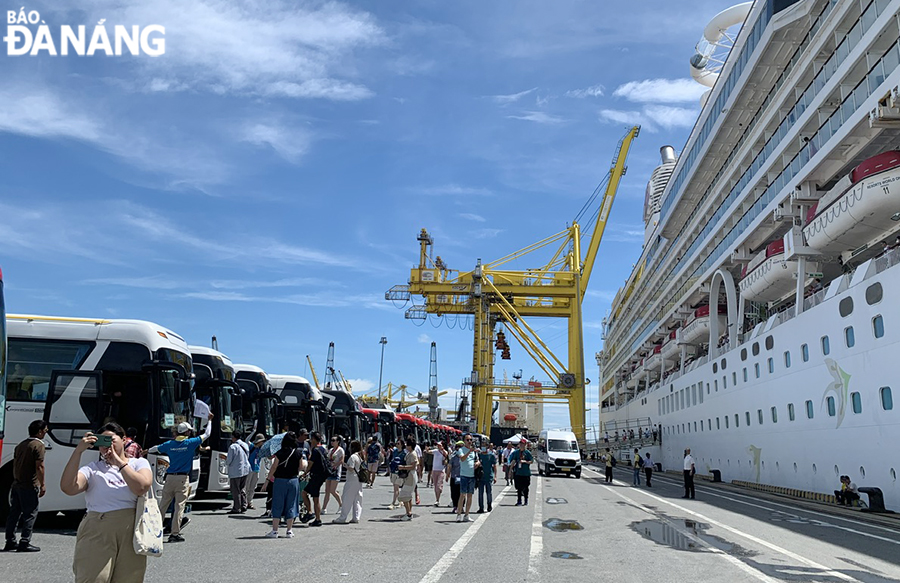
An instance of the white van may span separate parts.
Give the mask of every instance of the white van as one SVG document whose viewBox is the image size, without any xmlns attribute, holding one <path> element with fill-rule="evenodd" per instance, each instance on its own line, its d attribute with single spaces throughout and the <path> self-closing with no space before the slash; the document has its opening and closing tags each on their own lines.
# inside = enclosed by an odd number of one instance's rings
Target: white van
<svg viewBox="0 0 900 583">
<path fill-rule="evenodd" d="M 581 477 L 582 466 L 579 448 L 575 434 L 569 431 L 551 430 L 542 430 L 539 436 L 537 447 L 537 466 L 539 475 L 549 475 L 556 473 L 567 475 L 573 475 L 577 478 Z"/>
</svg>

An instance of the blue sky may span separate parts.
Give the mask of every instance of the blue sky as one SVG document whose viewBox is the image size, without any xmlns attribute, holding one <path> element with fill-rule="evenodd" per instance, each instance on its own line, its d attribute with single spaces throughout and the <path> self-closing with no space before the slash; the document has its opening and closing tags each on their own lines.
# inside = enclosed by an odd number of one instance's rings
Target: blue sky
<svg viewBox="0 0 900 583">
<path fill-rule="evenodd" d="M 261 2 L 100 0 L 27 4 L 56 32 L 62 24 L 160 24 L 166 27 L 164 56 L 0 56 L 0 169 L 0 252 L 10 313 L 151 319 L 202 345 L 217 334 L 220 348 L 238 362 L 250 362 L 278 374 L 305 374 L 307 353 L 322 377 L 328 342 L 336 343 L 336 365 L 360 392 L 377 386 L 381 336 L 387 336 L 383 379 L 424 391 L 428 383 L 430 341 L 438 343 L 439 384 L 451 401 L 471 367 L 471 334 L 431 320 L 418 328 L 383 296 L 392 285 L 405 283 L 419 253 L 415 237 L 423 226 L 435 236 L 435 250 L 452 269 L 470 269 L 478 257 L 488 262 L 565 228 L 607 171 L 616 142 L 633 122 L 642 124 L 600 253 L 584 308 L 587 376 L 593 380 L 587 402 L 596 420 L 597 369 L 592 355 L 600 348 L 600 322 L 641 250 L 643 190 L 664 143 L 681 149 L 697 116 L 702 88 L 688 79 L 688 60 L 706 22 L 729 2 L 534 1 Z M 497 361 L 497 376 L 517 371 L 546 380 L 515 344 L 512 361 Z M 564 322 L 533 322 L 553 350 L 565 355 Z M 568 426 L 567 409 L 558 406 L 545 412 L 547 426 Z"/>
</svg>

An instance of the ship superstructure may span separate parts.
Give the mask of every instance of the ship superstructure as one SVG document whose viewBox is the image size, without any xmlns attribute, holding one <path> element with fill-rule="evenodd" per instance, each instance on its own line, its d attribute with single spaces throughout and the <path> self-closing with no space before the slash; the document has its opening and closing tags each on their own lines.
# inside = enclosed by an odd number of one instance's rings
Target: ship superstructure
<svg viewBox="0 0 900 583">
<path fill-rule="evenodd" d="M 893 408 L 892 391 L 900 388 L 890 363 L 900 357 L 900 305 L 891 298 L 900 288 L 900 133 L 900 1 L 762 0 L 729 8 L 711 20 L 691 64 L 692 77 L 712 88 L 702 99 L 703 109 L 680 155 L 663 148 L 662 163 L 649 182 L 644 214 L 647 230 L 642 255 L 613 302 L 604 331 L 604 347 L 598 358 L 601 368 L 601 422 L 617 424 L 642 418 L 662 427 L 664 465 L 677 468 L 685 447 L 691 447 L 701 469 L 718 469 L 727 478 L 829 493 L 845 473 L 859 484 L 882 488 L 886 501 L 900 507 L 899 462 L 883 455 L 900 437 L 900 412 Z"/>
</svg>

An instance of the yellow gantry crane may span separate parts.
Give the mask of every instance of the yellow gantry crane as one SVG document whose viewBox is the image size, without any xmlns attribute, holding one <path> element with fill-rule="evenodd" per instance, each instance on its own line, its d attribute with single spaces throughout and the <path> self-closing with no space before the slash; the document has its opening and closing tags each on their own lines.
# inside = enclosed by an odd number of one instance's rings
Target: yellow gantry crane
<svg viewBox="0 0 900 583">
<path fill-rule="evenodd" d="M 577 221 L 565 230 L 490 263 L 482 264 L 480 258 L 472 271 L 460 272 L 449 269 L 439 257 L 432 259 L 433 238 L 423 228 L 417 238 L 420 245 L 419 265 L 411 270 L 409 284 L 395 286 L 384 295 L 389 300 L 408 300 L 414 295 L 424 297 L 424 305 L 414 305 L 406 311 L 406 319 L 426 319 L 430 313 L 439 316 L 457 314 L 474 316 L 473 366 L 471 376 L 466 383 L 472 390 L 471 411 L 477 433 L 489 434 L 494 398 L 515 401 L 560 401 L 568 403 L 571 427 L 583 444 L 585 436 L 585 376 L 582 316 L 582 304 L 620 180 L 626 171 L 626 160 L 632 141 L 639 135 L 640 126 L 634 126 L 621 139 L 615 152 L 591 237 L 584 254 L 582 247 L 583 234 Z M 498 324 L 504 326 L 555 385 L 542 385 L 540 392 L 525 393 L 495 379 L 493 371 Z M 565 318 L 568 322 L 568 353 L 565 362 L 551 351 L 525 319 L 533 317 Z M 542 267 L 524 270 L 507 270 L 504 265 L 555 245 L 555 252 Z"/>
</svg>

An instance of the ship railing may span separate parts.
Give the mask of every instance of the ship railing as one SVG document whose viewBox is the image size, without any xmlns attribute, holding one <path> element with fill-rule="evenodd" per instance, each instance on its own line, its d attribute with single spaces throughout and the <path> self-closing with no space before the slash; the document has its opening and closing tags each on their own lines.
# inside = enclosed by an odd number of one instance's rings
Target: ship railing
<svg viewBox="0 0 900 583">
<path fill-rule="evenodd" d="M 805 311 L 820 304 L 824 301 L 827 289 L 823 289 L 808 297 L 803 299 L 803 307 L 804 311 Z"/>
<path fill-rule="evenodd" d="M 875 259 L 875 269 L 873 275 L 878 274 L 900 263 L 900 247 L 894 247 L 881 255 Z"/>
</svg>

